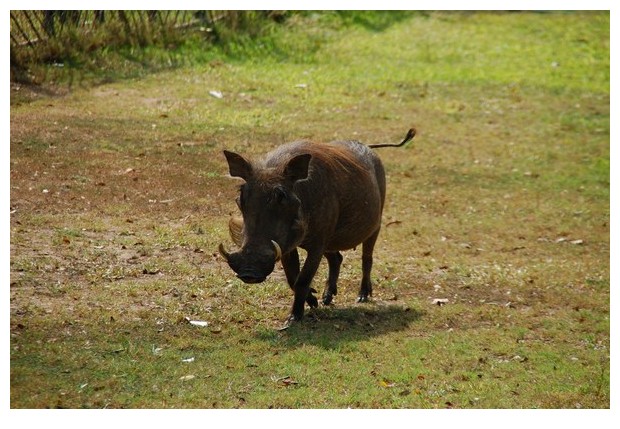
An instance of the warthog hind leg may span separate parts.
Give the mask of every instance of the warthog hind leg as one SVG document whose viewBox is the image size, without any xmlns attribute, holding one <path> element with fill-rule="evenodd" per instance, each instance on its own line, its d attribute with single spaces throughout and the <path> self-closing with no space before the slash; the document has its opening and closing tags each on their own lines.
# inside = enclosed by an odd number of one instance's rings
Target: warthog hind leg
<svg viewBox="0 0 620 429">
<path fill-rule="evenodd" d="M 363 242 L 362 251 L 362 280 L 359 294 L 356 302 L 367 302 L 372 295 L 371 273 L 373 262 L 373 253 L 375 244 L 379 234 L 380 229 L 377 229 L 370 237 Z"/>
<path fill-rule="evenodd" d="M 322 297 L 322 301 L 324 305 L 328 305 L 332 303 L 333 296 L 337 295 L 337 283 L 343 258 L 339 252 L 330 252 L 324 254 L 328 262 L 329 271 L 326 286 Z"/>
</svg>

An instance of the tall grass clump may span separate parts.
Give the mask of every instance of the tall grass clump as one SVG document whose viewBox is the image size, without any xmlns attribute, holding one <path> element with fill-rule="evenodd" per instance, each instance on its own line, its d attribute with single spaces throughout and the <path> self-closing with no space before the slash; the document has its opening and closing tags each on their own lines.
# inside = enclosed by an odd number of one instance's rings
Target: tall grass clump
<svg viewBox="0 0 620 429">
<path fill-rule="evenodd" d="M 45 11 L 13 11 L 11 17 L 11 81 L 19 83 L 65 83 L 72 84 L 86 80 L 105 81 L 126 77 L 135 77 L 144 73 L 207 61 L 219 53 L 236 56 L 260 53 L 262 45 L 256 40 L 273 34 L 277 25 L 286 19 L 287 13 L 271 11 L 106 11 L 106 19 L 98 19 L 94 11 L 80 11 L 68 16 L 60 14 L 51 30 L 45 26 Z"/>
</svg>

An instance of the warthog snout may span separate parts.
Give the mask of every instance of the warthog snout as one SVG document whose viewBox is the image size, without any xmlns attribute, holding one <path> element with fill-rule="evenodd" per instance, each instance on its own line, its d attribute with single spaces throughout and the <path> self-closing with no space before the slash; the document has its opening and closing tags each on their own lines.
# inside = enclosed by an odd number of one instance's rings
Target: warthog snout
<svg viewBox="0 0 620 429">
<path fill-rule="evenodd" d="M 271 246 L 263 247 L 248 247 L 238 252 L 229 253 L 221 243 L 219 246 L 219 252 L 233 270 L 242 281 L 250 284 L 263 282 L 269 274 L 273 271 L 276 262 L 280 260 L 282 255 L 281 248 L 275 241 L 271 240 Z"/>
</svg>

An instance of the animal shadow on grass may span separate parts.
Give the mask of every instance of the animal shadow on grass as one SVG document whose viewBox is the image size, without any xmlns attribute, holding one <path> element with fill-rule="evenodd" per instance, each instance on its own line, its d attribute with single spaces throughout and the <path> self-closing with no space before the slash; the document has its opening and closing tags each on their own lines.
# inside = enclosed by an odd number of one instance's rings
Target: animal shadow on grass
<svg viewBox="0 0 620 429">
<path fill-rule="evenodd" d="M 322 307 L 307 311 L 303 321 L 294 324 L 285 330 L 281 331 L 273 330 L 262 330 L 257 333 L 258 337 L 266 341 L 276 341 L 280 344 L 293 348 L 306 344 L 318 346 L 327 349 L 336 349 L 346 343 L 366 340 L 371 337 L 408 329 L 410 325 L 422 317 L 425 312 L 408 307 L 395 304 L 389 305 L 374 303 L 370 303 L 348 307 Z"/>
</svg>

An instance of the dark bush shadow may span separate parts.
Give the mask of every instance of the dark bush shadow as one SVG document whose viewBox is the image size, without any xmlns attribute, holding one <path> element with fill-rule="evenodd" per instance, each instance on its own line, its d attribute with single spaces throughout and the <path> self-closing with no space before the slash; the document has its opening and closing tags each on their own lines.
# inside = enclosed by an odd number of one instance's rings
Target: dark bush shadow
<svg viewBox="0 0 620 429">
<path fill-rule="evenodd" d="M 395 304 L 388 305 L 383 303 L 369 303 L 348 307 L 321 307 L 307 311 L 303 321 L 294 324 L 285 330 L 261 330 L 256 334 L 259 339 L 267 341 L 275 341 L 280 345 L 293 348 L 306 344 L 318 346 L 327 349 L 336 349 L 347 343 L 365 340 L 371 337 L 404 330 L 423 316 L 424 312 L 407 306 Z"/>
</svg>

